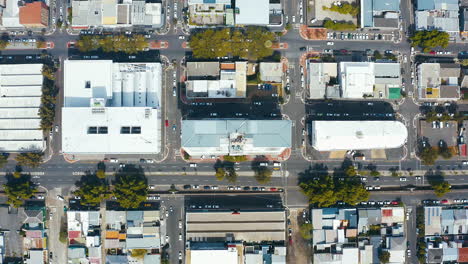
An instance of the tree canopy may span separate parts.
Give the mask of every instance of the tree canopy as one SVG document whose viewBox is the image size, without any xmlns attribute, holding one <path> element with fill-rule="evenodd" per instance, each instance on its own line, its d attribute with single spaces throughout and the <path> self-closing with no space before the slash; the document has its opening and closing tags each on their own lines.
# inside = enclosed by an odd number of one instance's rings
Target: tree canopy
<svg viewBox="0 0 468 264">
<path fill-rule="evenodd" d="M 349 14 L 353 16 L 357 16 L 359 13 L 359 7 L 355 4 L 345 3 L 340 4 L 342 5 L 337 5 L 333 4 L 329 7 L 325 6 L 322 6 L 322 9 L 326 11 L 330 11 L 337 12 L 341 14 Z"/>
<path fill-rule="evenodd" d="M 254 173 L 255 173 L 254 176 L 258 183 L 263 184 L 270 182 L 272 174 L 272 170 L 266 167 L 262 166 L 255 168 Z"/>
<path fill-rule="evenodd" d="M 116 198 L 121 207 L 126 208 L 138 208 L 142 202 L 146 200 L 148 192 L 148 188 L 147 181 L 143 174 L 131 173 L 127 173 L 123 172 L 116 175 L 116 180 L 114 186 L 113 194 Z"/>
<path fill-rule="evenodd" d="M 323 26 L 328 29 L 341 31 L 346 30 L 356 30 L 357 26 L 351 22 L 335 22 L 331 20 L 325 20 Z"/>
<path fill-rule="evenodd" d="M 7 175 L 7 179 L 8 179 L 7 183 L 3 185 L 4 191 L 8 199 L 8 203 L 13 207 L 17 208 L 23 205 L 25 199 L 30 199 L 37 191 L 36 185 L 31 181 L 29 175 L 20 174 L 19 177 L 13 177 L 13 175 Z"/>
<path fill-rule="evenodd" d="M 24 152 L 26 153 L 21 153 L 16 156 L 15 159 L 20 166 L 26 166 L 34 168 L 39 166 L 43 161 L 43 153 L 39 152 Z"/>
<path fill-rule="evenodd" d="M 8 158 L 7 154 L 3 153 L 0 153 L 0 168 L 4 167 L 7 163 L 8 162 Z"/>
<path fill-rule="evenodd" d="M 329 175 L 325 175 L 307 180 L 300 183 L 299 186 L 304 194 L 309 198 L 309 203 L 316 205 L 319 207 L 328 207 L 335 204 L 339 201 L 341 201 L 351 205 L 355 205 L 360 202 L 367 201 L 369 197 L 369 193 L 365 188 L 361 181 L 356 177 L 346 177 L 341 180 L 335 177 Z"/>
<path fill-rule="evenodd" d="M 244 29 L 238 29 L 226 28 L 217 30 L 215 29 L 209 29 L 197 32 L 190 37 L 190 47 L 195 58 L 213 59 L 215 58 L 228 56 L 253 59 L 259 59 L 267 57 L 273 54 L 272 44 L 275 40 L 275 34 L 262 27 L 248 27 Z"/>
<path fill-rule="evenodd" d="M 447 181 L 438 181 L 434 182 L 431 182 L 431 186 L 434 191 L 434 192 L 437 197 L 441 197 L 445 195 L 446 193 L 450 192 L 451 186 Z"/>
<path fill-rule="evenodd" d="M 449 42 L 449 34 L 446 32 L 435 30 L 425 30 L 421 31 L 417 31 L 415 35 L 412 38 L 411 36 L 412 46 L 418 46 L 422 48 L 424 52 L 429 52 L 432 48 L 439 47 L 445 48 L 448 46 Z"/>
<path fill-rule="evenodd" d="M 95 35 L 87 35 L 81 36 L 79 40 L 76 42 L 76 46 L 80 52 L 87 52 L 100 49 L 105 53 L 114 52 L 122 52 L 130 54 L 133 54 L 143 50 L 148 47 L 148 43 L 144 36 L 139 34 L 135 34 L 130 36 L 121 34 L 119 35 L 109 35 L 105 36 Z"/>
<path fill-rule="evenodd" d="M 384 264 L 389 263 L 390 259 L 390 252 L 386 251 L 382 251 L 380 252 L 379 253 L 379 259 L 380 263 Z"/>
<path fill-rule="evenodd" d="M 78 189 L 73 194 L 81 197 L 80 203 L 83 205 L 92 206 L 99 206 L 100 202 L 108 198 L 109 198 L 109 186 L 104 179 L 99 178 L 96 174 L 88 174 L 83 176 L 77 184 Z"/>
<path fill-rule="evenodd" d="M 420 151 L 419 156 L 422 161 L 423 164 L 428 165 L 433 165 L 435 162 L 438 156 L 438 151 L 435 149 L 429 146 L 427 146 Z"/>
</svg>

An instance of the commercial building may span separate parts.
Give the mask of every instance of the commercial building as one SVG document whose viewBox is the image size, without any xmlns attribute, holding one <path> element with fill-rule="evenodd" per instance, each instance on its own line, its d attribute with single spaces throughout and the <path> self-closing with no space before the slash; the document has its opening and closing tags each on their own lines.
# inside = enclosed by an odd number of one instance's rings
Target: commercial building
<svg viewBox="0 0 468 264">
<path fill-rule="evenodd" d="M 247 25 L 270 26 L 278 26 L 282 25 L 283 12 L 281 4 L 279 0 L 259 0 L 255 1 L 243 0 L 237 0 L 233 1 L 229 0 L 215 0 L 211 1 L 197 0 L 188 0 L 189 20 L 189 26 L 194 27 L 219 26 L 242 26 Z"/>
<path fill-rule="evenodd" d="M 459 9 L 458 0 L 417 0 L 417 10 L 415 11 L 416 19 L 415 18 L 416 26 L 416 30 L 430 30 L 435 29 L 446 32 L 454 34 L 459 34 Z"/>
<path fill-rule="evenodd" d="M 186 92 L 187 97 L 202 98 L 242 98 L 246 96 L 247 78 L 247 62 L 243 61 L 236 62 L 225 62 L 221 63 L 217 62 L 187 62 L 187 71 Z"/>
<path fill-rule="evenodd" d="M 189 155 L 194 157 L 205 155 L 229 155 L 233 156 L 246 155 L 279 155 L 291 147 L 292 135 L 292 122 L 289 120 L 182 120 L 182 139 L 181 146 Z"/>
<path fill-rule="evenodd" d="M 311 141 L 312 147 L 319 151 L 350 150 L 383 149 L 399 148 L 405 144 L 408 134 L 406 126 L 402 123 L 398 121 L 311 121 Z"/>
<path fill-rule="evenodd" d="M 153 154 L 159 153 L 161 148 L 161 114 L 160 110 L 161 82 L 162 67 L 160 63 L 114 63 L 109 60 L 92 61 L 66 60 L 64 64 L 64 105 L 62 109 L 62 153 L 77 154 L 103 154 L 107 153 L 122 154 L 136 153 Z"/>
<path fill-rule="evenodd" d="M 41 72 L 43 64 L 4 64 L 0 66 L 0 151 L 7 152 L 42 151 L 45 149 L 45 144 L 43 132 L 40 128 L 39 108 L 41 104 L 43 77 Z"/>
<path fill-rule="evenodd" d="M 466 246 L 466 236 L 468 232 L 468 210 L 464 208 L 448 208 L 441 206 L 426 206 L 424 209 L 425 239 L 427 246 L 426 263 L 441 263 L 450 262 L 463 263 L 468 261 L 468 249 Z"/>
<path fill-rule="evenodd" d="M 384 63 L 362 62 L 342 62 L 339 64 L 340 70 L 338 77 L 341 85 L 343 98 L 358 99 L 367 98 L 369 97 L 383 99 L 381 98 L 396 99 L 400 98 L 401 80 L 401 72 L 399 63 Z"/>
<path fill-rule="evenodd" d="M 19 21 L 23 26 L 31 28 L 44 28 L 48 27 L 49 21 L 49 8 L 44 2 L 40 1 L 35 1 L 37 2 L 26 3 L 19 8 Z"/>
<path fill-rule="evenodd" d="M 420 99 L 441 100 L 458 100 L 460 97 L 460 89 L 459 80 L 461 71 L 460 70 L 460 65 L 453 63 L 423 63 L 418 66 L 417 79 L 418 90 Z"/>
<path fill-rule="evenodd" d="M 404 229 L 404 207 L 383 207 L 381 208 L 335 208 L 311 209 L 311 221 L 313 228 L 313 239 L 312 245 L 314 252 L 314 263 L 327 263 L 346 264 L 350 263 L 363 264 L 379 263 L 379 250 L 388 251 L 392 254 L 390 263 L 404 263 L 405 259 L 406 239 Z M 382 243 L 382 239 L 386 239 L 385 248 Z"/>
<path fill-rule="evenodd" d="M 99 264 L 103 262 L 101 260 L 102 256 L 101 233 L 101 219 L 99 211 L 68 211 L 67 214 L 68 242 L 68 263 L 92 263 Z"/>
<path fill-rule="evenodd" d="M 283 81 L 283 74 L 284 76 L 283 67 L 283 63 L 277 62 L 260 62 L 259 64 L 259 68 L 260 78 L 262 82 L 273 83 L 282 83 Z"/>
<path fill-rule="evenodd" d="M 401 96 L 401 89 L 402 85 L 400 67 L 400 63 L 385 63 L 363 62 L 342 62 L 338 65 L 337 63 L 307 62 L 308 72 L 309 99 L 339 98 L 348 99 L 360 99 L 364 98 L 371 99 L 399 99 Z"/>
<path fill-rule="evenodd" d="M 139 26 L 153 28 L 158 28 L 162 26 L 164 17 L 162 13 L 162 5 L 160 0 L 127 0 L 123 1 L 111 0 L 73 0 L 71 4 L 72 6 L 72 27 L 76 29 L 92 27 L 120 27 Z"/>
<path fill-rule="evenodd" d="M 360 25 L 364 28 L 398 28 L 399 23 L 400 5 L 400 0 L 361 0 L 361 21 Z"/>
</svg>

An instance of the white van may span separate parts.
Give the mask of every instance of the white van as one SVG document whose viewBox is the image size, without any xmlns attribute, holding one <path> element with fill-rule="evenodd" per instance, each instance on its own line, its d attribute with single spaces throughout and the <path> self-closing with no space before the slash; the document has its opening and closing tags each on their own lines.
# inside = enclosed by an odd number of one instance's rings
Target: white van
<svg viewBox="0 0 468 264">
<path fill-rule="evenodd" d="M 195 163 L 190 163 L 189 167 L 190 166 L 192 168 L 196 168 L 197 166 L 197 164 Z"/>
</svg>

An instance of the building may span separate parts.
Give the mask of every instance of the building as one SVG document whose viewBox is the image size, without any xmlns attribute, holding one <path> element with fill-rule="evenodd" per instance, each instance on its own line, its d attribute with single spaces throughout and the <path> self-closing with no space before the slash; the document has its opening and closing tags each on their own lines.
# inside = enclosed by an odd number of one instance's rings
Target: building
<svg viewBox="0 0 468 264">
<path fill-rule="evenodd" d="M 400 0 L 361 0 L 361 27 L 374 28 L 398 28 L 399 24 L 400 4 Z"/>
<path fill-rule="evenodd" d="M 23 26 L 31 28 L 44 28 L 48 27 L 49 19 L 49 8 L 44 2 L 38 1 L 34 1 L 36 2 L 26 3 L 19 8 L 19 21 Z"/>
<path fill-rule="evenodd" d="M 112 27 L 110 28 L 120 27 L 139 26 L 143 27 L 158 28 L 162 26 L 164 17 L 162 13 L 162 5 L 160 0 L 129 0 L 121 2 L 114 0 L 72 0 L 72 27 L 76 29 L 92 27 Z"/>
<path fill-rule="evenodd" d="M 212 1 L 196 0 L 188 0 L 189 20 L 189 26 L 193 27 L 204 26 L 216 26 L 220 25 L 233 26 L 235 25 L 234 20 L 234 11 L 231 0 L 216 0 Z"/>
<path fill-rule="evenodd" d="M 291 147 L 292 135 L 292 122 L 289 120 L 182 120 L 182 132 L 181 146 L 190 156 L 194 157 L 206 155 L 229 155 L 233 156 L 246 155 L 279 155 Z"/>
<path fill-rule="evenodd" d="M 312 99 L 337 98 L 341 97 L 340 87 L 337 82 L 337 78 L 338 72 L 337 63 L 325 63 L 321 62 L 317 63 L 309 63 L 307 64 L 308 68 L 308 72 L 309 98 Z"/>
<path fill-rule="evenodd" d="M 339 64 L 340 70 L 338 77 L 341 85 L 343 98 L 358 99 L 371 97 L 372 98 L 400 99 L 401 79 L 400 63 L 385 63 L 363 62 L 342 62 Z"/>
<path fill-rule="evenodd" d="M 4 0 L 6 1 L 2 1 L 3 5 L 0 6 L 1 14 L 1 19 L 0 21 L 2 30 L 3 29 L 17 29 L 24 28 L 24 27 L 21 23 L 20 25 L 19 16 L 19 8 L 18 1 L 14 0 Z"/>
<path fill-rule="evenodd" d="M 42 69 L 43 64 L 4 64 L 0 66 L 0 152 L 44 151 L 45 143 L 43 133 L 40 127 L 39 109 L 41 105 L 42 86 L 43 82 Z"/>
<path fill-rule="evenodd" d="M 424 209 L 425 239 L 427 246 L 426 263 L 442 263 L 449 262 L 464 263 L 468 261 L 468 249 L 466 246 L 466 235 L 468 231 L 468 210 L 464 208 L 449 208 L 442 206 L 425 206 Z"/>
<path fill-rule="evenodd" d="M 415 18 L 416 26 L 416 30 L 430 30 L 435 29 L 453 34 L 454 35 L 458 35 L 459 31 L 459 9 L 458 0 L 417 0 L 416 20 Z"/>
<path fill-rule="evenodd" d="M 244 254 L 245 258 L 245 264 L 249 264 L 268 263 L 271 261 L 271 263 L 280 264 L 286 264 L 286 247 L 282 246 L 261 245 L 259 246 L 245 246 Z"/>
<path fill-rule="evenodd" d="M 461 10 L 461 19 L 462 19 L 460 27 L 460 33 L 462 37 L 466 39 L 468 36 L 468 7 L 462 7 Z"/>
<path fill-rule="evenodd" d="M 189 27 L 195 27 L 218 26 L 243 26 L 247 25 L 268 26 L 282 26 L 283 12 L 281 4 L 279 0 L 258 0 L 253 2 L 248 0 L 214 0 L 210 1 L 198 0 L 188 0 L 189 20 Z"/>
<path fill-rule="evenodd" d="M 66 60 L 64 64 L 64 104 L 62 110 L 62 152 L 70 154 L 103 154 L 107 153 L 122 154 L 156 154 L 160 152 L 161 146 L 161 114 L 160 110 L 161 82 L 161 63 L 114 63 L 109 60 L 92 61 Z"/>
<path fill-rule="evenodd" d="M 405 125 L 398 121 L 311 121 L 311 137 L 312 147 L 319 151 L 348 150 L 383 149 L 399 148 L 404 145 L 407 139 L 408 133 Z"/>
<path fill-rule="evenodd" d="M 101 235 L 101 219 L 99 211 L 68 211 L 67 214 L 68 242 L 68 263 L 93 263 L 97 264 L 101 263 L 102 254 Z"/>
<path fill-rule="evenodd" d="M 259 63 L 260 73 L 260 77 L 261 81 L 269 83 L 282 83 L 283 81 L 283 63 L 271 62 L 261 62 Z"/>
<path fill-rule="evenodd" d="M 419 96 L 420 99 L 441 100 L 458 100 L 460 97 L 460 89 L 459 80 L 461 71 L 459 65 L 454 63 L 423 63 L 418 66 L 418 76 L 417 80 Z"/>
<path fill-rule="evenodd" d="M 161 247 L 160 222 L 160 211 L 151 209 L 143 211 L 139 210 L 135 211 L 120 211 L 106 210 L 106 228 L 105 247 L 109 252 L 106 257 L 107 263 L 120 263 L 119 259 L 127 263 L 140 263 L 127 252 L 136 249 L 143 249 L 147 250 L 147 254 L 143 263 L 160 263 L 160 258 L 159 251 Z M 159 262 L 145 262 L 155 257 L 159 258 Z M 157 255 L 153 253 L 157 251 Z"/>
<path fill-rule="evenodd" d="M 383 207 L 381 208 L 333 208 L 311 209 L 311 220 L 313 236 L 312 245 L 314 253 L 313 258 L 315 263 L 323 263 L 346 264 L 350 263 L 363 264 L 379 263 L 379 250 L 387 250 L 394 254 L 391 259 L 390 263 L 404 263 L 405 259 L 406 239 L 404 229 L 404 207 Z M 386 241 L 385 248 L 381 242 Z"/>
<path fill-rule="evenodd" d="M 202 98 L 243 98 L 246 96 L 247 78 L 247 62 L 243 61 L 239 61 L 237 62 L 222 63 L 216 62 L 187 62 L 187 71 L 186 92 L 187 97 Z"/>
<path fill-rule="evenodd" d="M 44 219 L 45 221 L 46 209 L 44 202 L 38 202 L 33 205 L 27 203 L 24 208 L 19 209 L 23 219 L 24 219 L 22 228 L 21 228 L 24 233 L 24 236 L 22 240 L 23 251 L 26 252 L 27 256 L 25 262 L 27 264 L 43 264 L 45 259 L 47 258 L 47 239 L 45 226 Z"/>
</svg>

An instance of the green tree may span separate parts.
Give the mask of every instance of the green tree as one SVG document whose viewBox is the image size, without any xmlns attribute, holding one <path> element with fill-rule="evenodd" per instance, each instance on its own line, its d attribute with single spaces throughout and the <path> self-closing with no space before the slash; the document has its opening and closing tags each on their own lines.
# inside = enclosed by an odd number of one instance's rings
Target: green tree
<svg viewBox="0 0 468 264">
<path fill-rule="evenodd" d="M 223 160 L 229 162 L 242 162 L 247 161 L 247 156 L 244 155 L 240 156 L 235 156 L 225 155 L 224 157 L 223 155 Z"/>
<path fill-rule="evenodd" d="M 98 169 L 96 172 L 96 177 L 98 177 L 100 179 L 104 179 L 106 177 L 105 170 L 101 169 Z"/>
<path fill-rule="evenodd" d="M 440 156 L 445 159 L 449 159 L 452 158 L 453 155 L 450 149 L 445 145 L 443 147 L 439 147 L 438 151 Z"/>
<path fill-rule="evenodd" d="M 144 175 L 135 173 L 129 174 L 123 172 L 116 176 L 116 180 L 114 186 L 113 194 L 116 198 L 121 207 L 126 208 L 138 208 L 140 204 L 146 200 L 148 192 L 148 188 L 147 181 Z"/>
<path fill-rule="evenodd" d="M 229 181 L 227 182 L 235 183 L 237 180 L 237 175 L 238 177 L 236 170 L 235 172 L 234 168 L 231 167 L 227 169 L 226 177 L 225 178 Z"/>
<path fill-rule="evenodd" d="M 468 65 L 468 59 L 462 59 L 461 61 L 460 59 L 460 64 L 463 66 L 467 67 Z"/>
<path fill-rule="evenodd" d="M 379 259 L 380 263 L 387 264 L 385 263 L 389 263 L 390 259 L 390 252 L 386 251 L 380 251 L 379 254 Z"/>
<path fill-rule="evenodd" d="M 299 231 L 301 235 L 302 238 L 307 240 L 312 239 L 312 233 L 313 227 L 311 223 L 304 223 L 300 225 Z"/>
<path fill-rule="evenodd" d="M 46 47 L 46 43 L 47 42 L 43 41 L 40 40 L 36 42 L 36 48 L 41 49 L 47 48 Z"/>
<path fill-rule="evenodd" d="M 86 36 L 81 35 L 79 40 L 77 41 L 75 46 L 77 47 L 80 52 L 87 52 L 98 49 L 100 46 L 98 42 L 98 39 L 94 36 L 88 35 L 84 35 Z"/>
<path fill-rule="evenodd" d="M 5 153 L 0 153 L 0 168 L 2 168 L 7 164 L 8 160 L 8 155 Z"/>
<path fill-rule="evenodd" d="M 374 58 L 377 60 L 383 59 L 383 57 L 379 51 L 377 50 L 375 50 L 374 53 Z"/>
<path fill-rule="evenodd" d="M 350 166 L 345 170 L 345 174 L 348 176 L 352 177 L 357 175 L 357 172 L 355 166 L 352 165 Z"/>
<path fill-rule="evenodd" d="M 43 153 L 41 152 L 24 152 L 26 153 L 21 153 L 16 156 L 15 159 L 19 166 L 28 166 L 34 168 L 39 166 L 43 161 Z"/>
<path fill-rule="evenodd" d="M 376 170 L 371 170 L 370 175 L 371 176 L 376 177 L 380 176 L 380 172 Z"/>
<path fill-rule="evenodd" d="M 425 30 L 421 31 L 417 31 L 415 35 L 414 36 L 410 38 L 412 42 L 412 46 L 414 47 L 418 46 L 422 48 L 424 52 L 429 52 L 432 48 L 439 47 L 445 48 L 448 46 L 449 42 L 449 34 L 446 32 L 435 30 Z"/>
<path fill-rule="evenodd" d="M 336 5 L 332 4 L 331 7 L 323 6 L 322 7 L 323 10 L 328 11 L 326 10 L 330 11 L 337 12 L 341 14 L 349 14 L 353 16 L 357 16 L 359 14 L 360 10 L 358 6 L 355 4 L 343 3 L 340 5 Z"/>
<path fill-rule="evenodd" d="M 6 49 L 7 46 L 8 48 L 9 42 L 6 40 L 2 39 L 1 41 L 0 39 L 0 50 L 2 50 Z"/>
<path fill-rule="evenodd" d="M 131 252 L 131 256 L 134 258 L 139 259 L 143 259 L 147 253 L 147 250 L 145 249 L 132 249 Z"/>
<path fill-rule="evenodd" d="M 423 148 L 419 154 L 420 159 L 421 159 L 423 164 L 426 165 L 433 165 L 435 162 L 438 156 L 438 151 L 435 149 L 429 146 L 424 148 Z"/>
<path fill-rule="evenodd" d="M 268 183 L 271 179 L 272 174 L 272 170 L 267 168 L 268 167 L 261 166 L 259 167 L 257 167 L 254 171 L 254 176 L 258 183 L 263 184 L 264 184 Z"/>
<path fill-rule="evenodd" d="M 437 181 L 431 183 L 431 186 L 434 191 L 434 192 L 437 197 L 441 197 L 445 195 L 446 193 L 450 192 L 451 186 L 447 181 Z"/>
<path fill-rule="evenodd" d="M 370 194 L 365 188 L 360 179 L 354 178 L 345 178 L 345 181 L 339 181 L 335 184 L 336 188 L 335 192 L 337 193 L 337 197 L 339 201 L 342 201 L 346 203 L 351 205 L 355 205 L 363 201 L 368 201 Z"/>
<path fill-rule="evenodd" d="M 80 181 L 76 184 L 78 188 L 74 193 L 74 195 L 81 197 L 80 203 L 83 205 L 93 206 L 97 206 L 104 200 L 109 198 L 109 187 L 105 180 L 93 174 L 89 174 L 82 177 Z"/>
<path fill-rule="evenodd" d="M 7 175 L 7 183 L 3 185 L 4 191 L 10 205 L 17 208 L 23 205 L 25 199 L 30 199 L 38 191 L 34 183 L 30 181 L 30 176 L 28 175 L 21 174 L 20 177 L 13 177 L 13 175 Z"/>
<path fill-rule="evenodd" d="M 55 70 L 52 66 L 45 64 L 44 64 L 41 72 L 44 77 L 50 80 L 55 80 Z"/>
<path fill-rule="evenodd" d="M 222 181 L 225 178 L 226 174 L 226 170 L 225 172 L 224 168 L 220 167 L 216 169 L 216 173 L 215 176 L 218 181 Z"/>
<path fill-rule="evenodd" d="M 323 25 L 325 28 L 333 30 L 345 31 L 346 30 L 350 31 L 352 30 L 356 30 L 357 26 L 350 22 L 335 22 L 331 20 L 325 20 L 324 24 Z"/>
</svg>

